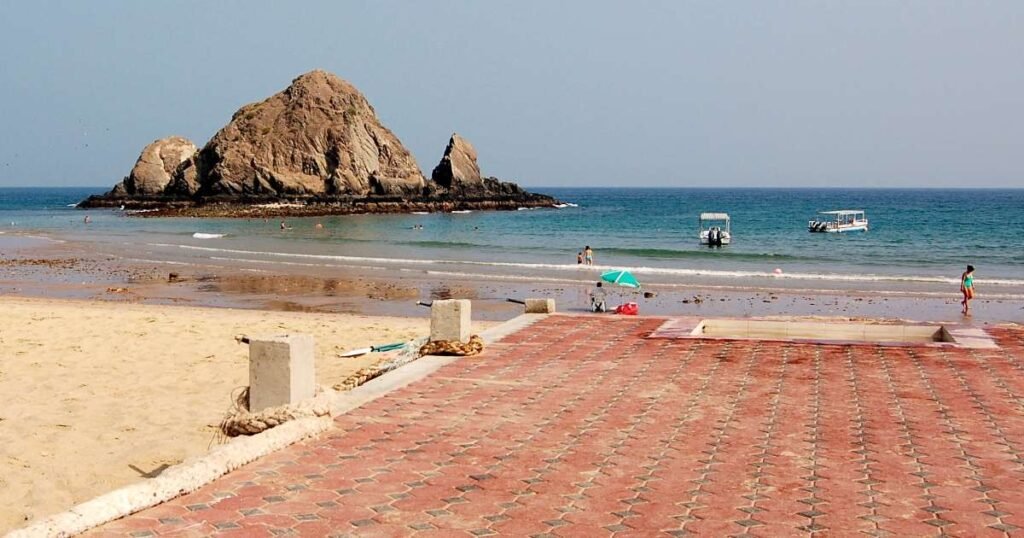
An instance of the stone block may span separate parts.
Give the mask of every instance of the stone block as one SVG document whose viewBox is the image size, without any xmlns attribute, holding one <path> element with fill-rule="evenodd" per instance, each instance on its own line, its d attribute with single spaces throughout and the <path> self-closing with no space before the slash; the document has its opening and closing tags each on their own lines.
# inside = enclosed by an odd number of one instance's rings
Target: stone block
<svg viewBox="0 0 1024 538">
<path fill-rule="evenodd" d="M 533 299 L 525 299 L 525 313 L 530 314 L 550 314 L 555 313 L 555 300 L 550 298 L 544 299 L 533 298 Z"/>
<path fill-rule="evenodd" d="M 315 345 L 313 336 L 304 334 L 249 338 L 250 365 L 249 370 L 249 407 L 251 412 L 258 412 L 266 408 L 295 403 L 315 396 Z"/>
<path fill-rule="evenodd" d="M 471 334 L 471 300 L 434 300 L 431 307 L 431 318 L 430 341 L 443 340 L 466 342 Z"/>
</svg>

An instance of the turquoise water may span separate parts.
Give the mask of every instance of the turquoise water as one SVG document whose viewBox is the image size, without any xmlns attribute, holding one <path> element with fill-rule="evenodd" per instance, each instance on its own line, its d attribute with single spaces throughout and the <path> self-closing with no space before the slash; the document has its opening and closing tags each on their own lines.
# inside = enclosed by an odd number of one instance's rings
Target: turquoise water
<svg viewBox="0 0 1024 538">
<path fill-rule="evenodd" d="M 281 230 L 279 221 L 181 218 L 163 219 L 127 218 L 122 212 L 89 210 L 90 225 L 82 221 L 87 212 L 66 206 L 105 189 L 0 189 L 0 229 L 47 234 L 83 241 L 94 241 L 108 249 L 143 259 L 170 259 L 244 264 L 318 267 L 324 270 L 356 264 L 455 275 L 462 274 L 582 280 L 575 253 L 590 244 L 600 267 L 630 268 L 643 282 L 671 282 L 698 277 L 741 287 L 770 279 L 782 285 L 840 288 L 904 287 L 910 289 L 940 289 L 956 283 L 964 265 L 976 265 L 979 283 L 1004 287 L 1007 294 L 1024 286 L 1024 190 L 746 189 L 593 189 L 541 188 L 535 189 L 579 206 L 559 209 L 416 215 L 363 215 L 286 220 L 290 230 Z M 866 211 L 871 227 L 866 233 L 810 234 L 805 224 L 820 210 L 859 209 Z M 697 240 L 697 215 L 704 211 L 727 212 L 732 216 L 733 244 L 723 248 L 700 247 Z M 225 234 L 222 238 L 196 239 L 194 233 Z"/>
</svg>

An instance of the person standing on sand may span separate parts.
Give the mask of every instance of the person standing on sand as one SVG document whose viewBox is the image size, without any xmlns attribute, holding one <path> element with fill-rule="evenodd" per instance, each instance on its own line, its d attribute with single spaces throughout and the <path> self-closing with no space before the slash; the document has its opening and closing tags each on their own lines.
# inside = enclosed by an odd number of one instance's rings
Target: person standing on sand
<svg viewBox="0 0 1024 538">
<path fill-rule="evenodd" d="M 593 261 L 594 256 L 593 251 L 589 245 L 585 247 L 584 252 L 584 256 L 586 265 L 593 265 Z"/>
<path fill-rule="evenodd" d="M 962 313 L 966 316 L 969 312 L 969 301 L 974 298 L 975 292 L 973 284 L 973 273 L 975 269 L 972 265 L 967 265 L 966 271 L 962 273 L 960 290 L 963 295 L 962 303 L 963 307 Z"/>
</svg>

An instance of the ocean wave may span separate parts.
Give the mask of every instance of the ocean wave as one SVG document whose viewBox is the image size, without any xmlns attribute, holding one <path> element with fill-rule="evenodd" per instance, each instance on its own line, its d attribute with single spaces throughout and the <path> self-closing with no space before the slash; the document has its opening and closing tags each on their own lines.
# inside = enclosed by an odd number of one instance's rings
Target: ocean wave
<svg viewBox="0 0 1024 538">
<path fill-rule="evenodd" d="M 223 238 L 227 234 L 210 233 L 196 232 L 192 234 L 192 238 L 203 239 L 210 239 Z"/>
<path fill-rule="evenodd" d="M 387 267 L 378 266 L 362 265 L 328 264 L 322 264 L 295 262 L 290 262 L 278 260 L 266 260 L 211 256 L 210 260 L 221 261 L 238 262 L 264 264 L 270 264 L 303 267 L 330 268 L 354 268 L 384 271 L 388 269 Z"/>
<path fill-rule="evenodd" d="M 780 273 L 765 271 L 724 270 L 692 268 L 675 268 L 640 266 L 588 266 L 576 264 L 559 264 L 416 259 L 352 256 L 260 251 L 254 251 L 162 243 L 147 243 L 151 246 L 168 247 L 205 252 L 286 258 L 309 259 L 359 264 L 366 263 L 431 266 L 436 265 L 457 265 L 567 272 L 578 273 L 582 271 L 591 272 L 622 269 L 630 271 L 639 276 L 650 275 L 673 277 L 704 277 L 734 279 L 796 280 L 846 282 L 862 282 L 923 283 L 957 285 L 960 279 L 946 277 L 923 275 L 890 275 L 847 273 L 812 273 L 808 272 Z M 1024 279 L 1008 279 L 1004 278 L 984 279 L 976 278 L 975 282 L 985 285 L 1002 286 L 1024 286 Z"/>
<path fill-rule="evenodd" d="M 706 259 L 714 257 L 719 257 L 726 260 L 735 261 L 753 260 L 758 261 L 791 261 L 812 260 L 808 257 L 769 253 L 742 253 L 733 251 L 707 248 L 698 250 L 680 250 L 653 248 L 639 248 L 605 247 L 601 249 L 602 253 L 620 254 L 643 258 L 676 259 Z"/>
<path fill-rule="evenodd" d="M 161 260 L 144 258 L 130 257 L 122 257 L 123 260 L 143 263 L 162 264 L 167 265 L 190 266 L 197 267 L 202 265 L 200 264 L 168 260 Z"/>
<path fill-rule="evenodd" d="M 700 291 L 714 290 L 728 292 L 752 292 L 794 295 L 853 295 L 902 296 L 930 298 L 950 298 L 951 292 L 935 292 L 915 290 L 873 290 L 869 292 L 846 289 L 824 288 L 784 288 L 765 285 L 716 285 L 700 284 Z M 423 270 L 424 274 L 457 278 L 478 279 L 496 279 L 506 281 L 535 282 L 592 285 L 593 278 L 578 278 L 540 277 L 525 275 L 500 275 L 455 271 L 433 270 Z M 985 293 L 985 300 L 1024 300 L 1024 294 L 1002 293 Z M 663 288 L 692 290 L 695 286 L 691 283 L 657 283 L 644 288 L 665 289 Z"/>
<path fill-rule="evenodd" d="M 436 277 L 447 277 L 459 279 L 484 280 L 495 280 L 507 282 L 540 283 L 589 286 L 594 282 L 592 276 L 574 278 L 554 276 L 543 276 L 504 274 L 500 275 L 462 271 L 398 268 L 399 273 L 414 273 Z M 759 285 L 700 285 L 700 291 L 705 292 L 709 291 L 801 295 L 859 295 L 868 292 L 859 292 L 855 290 L 826 288 L 778 288 L 763 283 Z M 324 268 L 341 268 L 384 271 L 389 268 L 363 265 L 323 264 L 213 256 L 209 259 L 220 262 L 263 264 L 295 267 Z M 915 290 L 872 290 L 869 295 L 879 296 L 937 298 L 950 298 L 950 292 L 935 292 Z M 986 293 L 985 298 L 989 300 L 1004 300 L 1019 301 L 1024 300 L 1024 294 L 1001 293 Z M 693 283 L 657 283 L 647 288 L 660 289 L 693 290 Z M 271 270 L 249 268 L 242 268 L 240 270 L 267 273 Z M 223 265 L 216 265 L 213 267 L 226 267 Z"/>
<path fill-rule="evenodd" d="M 395 241 L 391 244 L 410 246 L 423 247 L 438 247 L 445 248 L 468 249 L 476 249 L 485 248 L 485 245 L 466 242 L 456 242 L 429 240 L 424 240 L 420 241 Z"/>
</svg>

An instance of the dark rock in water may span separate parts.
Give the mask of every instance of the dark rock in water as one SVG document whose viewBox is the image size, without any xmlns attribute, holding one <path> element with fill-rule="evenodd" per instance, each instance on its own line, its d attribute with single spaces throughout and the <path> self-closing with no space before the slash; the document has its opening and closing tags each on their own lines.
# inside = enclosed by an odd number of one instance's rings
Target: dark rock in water
<svg viewBox="0 0 1024 538">
<path fill-rule="evenodd" d="M 108 193 L 82 202 L 81 207 L 125 205 L 129 209 L 157 209 L 157 215 L 194 213 L 231 216 L 252 213 L 245 206 L 287 202 L 286 208 L 275 208 L 276 214 L 318 214 L 467 209 L 510 209 L 554 205 L 558 200 L 524 191 L 517 185 L 481 176 L 473 146 L 454 133 L 440 163 L 433 171 L 433 181 L 426 180 L 411 154 L 391 131 L 381 124 L 372 106 L 354 86 L 330 73 L 316 70 L 296 78 L 287 89 L 261 102 L 243 106 L 200 151 L 182 137 L 165 138 L 146 147 L 129 176 Z"/>
</svg>

